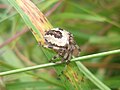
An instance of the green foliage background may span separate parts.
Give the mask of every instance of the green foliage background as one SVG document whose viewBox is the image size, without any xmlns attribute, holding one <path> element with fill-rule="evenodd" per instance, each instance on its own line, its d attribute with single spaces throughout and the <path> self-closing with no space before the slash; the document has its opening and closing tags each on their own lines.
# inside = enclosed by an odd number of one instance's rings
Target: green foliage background
<svg viewBox="0 0 120 90">
<path fill-rule="evenodd" d="M 77 43 L 81 48 L 82 51 L 81 55 L 85 55 L 106 51 L 112 50 L 120 48 L 120 1 L 118 0 L 64 0 L 55 10 L 54 12 L 53 12 L 47 17 L 54 27 L 60 27 L 65 29 L 74 34 L 75 39 Z M 0 72 L 18 68 L 41 64 L 46 63 L 48 62 L 46 57 L 39 46 L 38 45 L 35 39 L 30 31 L 27 31 L 27 32 L 21 35 L 17 38 L 16 38 L 10 43 L 1 48 L 0 49 Z M 48 68 L 42 69 L 28 72 L 28 74 L 24 73 L 14 74 L 8 76 L 2 77 L 0 77 L 0 89 L 15 90 L 21 90 L 26 89 L 31 90 L 41 90 L 45 89 L 48 90 L 48 89 L 55 90 L 63 90 L 64 88 L 59 81 L 59 80 L 55 79 L 58 77 L 52 67 Z M 116 89 L 120 88 L 120 71 L 119 73 L 120 65 L 120 55 L 116 54 L 117 55 L 112 55 L 104 57 L 94 58 L 87 60 L 84 61 L 84 64 L 102 81 L 112 89 Z M 26 25 L 25 24 L 18 13 L 13 9 L 7 0 L 1 0 L 0 3 L 0 45 L 10 38 L 23 30 Z M 43 13 L 47 13 L 51 11 L 51 9 L 55 6 L 58 1 L 59 0 L 43 0 L 39 1 L 37 0 L 33 0 L 34 4 L 35 2 L 39 8 Z"/>
</svg>

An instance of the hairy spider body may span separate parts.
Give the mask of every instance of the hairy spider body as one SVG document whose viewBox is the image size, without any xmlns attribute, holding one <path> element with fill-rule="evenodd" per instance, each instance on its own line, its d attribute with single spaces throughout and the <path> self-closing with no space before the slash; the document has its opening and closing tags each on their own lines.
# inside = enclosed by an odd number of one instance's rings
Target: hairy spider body
<svg viewBox="0 0 120 90">
<path fill-rule="evenodd" d="M 80 52 L 80 48 L 79 47 L 74 40 L 73 35 L 69 32 L 60 28 L 54 28 L 52 29 L 48 31 L 47 30 L 44 36 L 45 41 L 45 45 L 44 47 L 53 49 L 54 51 L 58 53 L 57 55 L 53 57 L 51 61 L 54 59 L 59 58 L 57 57 L 61 57 L 63 59 L 60 61 L 65 62 L 69 62 L 73 55 L 74 56 L 78 56 Z"/>
</svg>

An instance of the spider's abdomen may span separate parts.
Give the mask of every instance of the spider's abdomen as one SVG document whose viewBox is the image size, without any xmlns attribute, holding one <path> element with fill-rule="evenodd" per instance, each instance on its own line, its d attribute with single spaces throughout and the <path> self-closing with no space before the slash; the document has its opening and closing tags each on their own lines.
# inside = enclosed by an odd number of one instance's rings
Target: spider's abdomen
<svg viewBox="0 0 120 90">
<path fill-rule="evenodd" d="M 69 32 L 68 32 L 64 30 L 62 30 L 58 28 L 53 28 L 53 29 L 46 32 L 44 37 L 46 41 L 47 42 L 52 45 L 63 47 L 69 44 Z"/>
</svg>

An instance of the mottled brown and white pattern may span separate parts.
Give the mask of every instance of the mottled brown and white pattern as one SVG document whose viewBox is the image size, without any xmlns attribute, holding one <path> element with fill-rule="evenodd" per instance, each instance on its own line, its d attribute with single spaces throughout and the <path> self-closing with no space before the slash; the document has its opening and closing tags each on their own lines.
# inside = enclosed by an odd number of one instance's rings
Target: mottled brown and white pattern
<svg viewBox="0 0 120 90">
<path fill-rule="evenodd" d="M 53 61 L 53 59 L 55 59 L 59 57 L 63 58 L 62 59 L 62 62 L 64 62 L 68 63 L 72 57 L 73 56 L 78 56 L 80 52 L 80 48 L 79 47 L 74 40 L 73 35 L 69 32 L 60 28 L 54 28 L 52 29 L 48 31 L 47 30 L 44 36 L 45 41 L 45 45 L 44 47 L 53 49 L 54 51 L 58 53 L 58 55 L 54 56 L 51 61 Z"/>
</svg>

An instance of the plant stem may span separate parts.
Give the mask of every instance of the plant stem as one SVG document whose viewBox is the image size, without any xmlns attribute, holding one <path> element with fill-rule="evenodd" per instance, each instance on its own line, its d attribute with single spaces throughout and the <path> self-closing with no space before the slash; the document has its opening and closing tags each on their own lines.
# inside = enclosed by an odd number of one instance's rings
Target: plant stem
<svg viewBox="0 0 120 90">
<path fill-rule="evenodd" d="M 13 74 L 27 71 L 37 69 L 48 67 L 53 66 L 60 64 L 61 64 L 60 60 L 59 62 L 53 63 L 44 64 L 35 66 L 28 67 L 14 70 L 6 71 L 7 72 L 2 72 L 1 71 L 0 76 L 3 76 Z M 93 58 L 104 56 L 114 54 L 120 53 L 120 49 L 116 50 L 114 50 L 100 53 L 96 54 L 89 55 L 76 58 L 75 58 L 70 61 L 75 61 L 88 59 Z"/>
</svg>

